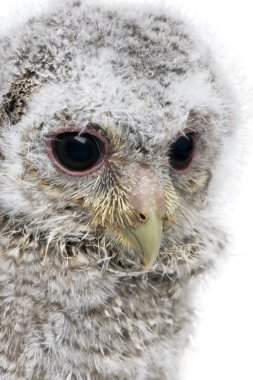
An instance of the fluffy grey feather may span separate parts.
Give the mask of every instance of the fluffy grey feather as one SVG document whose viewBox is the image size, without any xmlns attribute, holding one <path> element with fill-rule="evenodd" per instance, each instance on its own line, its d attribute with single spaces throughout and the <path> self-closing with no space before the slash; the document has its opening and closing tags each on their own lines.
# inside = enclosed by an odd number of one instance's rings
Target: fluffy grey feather
<svg viewBox="0 0 253 380">
<path fill-rule="evenodd" d="M 178 380 L 180 358 L 187 343 L 194 315 L 191 298 L 199 274 L 213 266 L 224 247 L 225 236 L 210 216 L 209 191 L 223 143 L 233 127 L 233 117 L 230 104 L 230 96 L 212 59 L 192 28 L 164 9 L 97 4 L 86 1 L 66 1 L 61 5 L 52 5 L 51 12 L 33 19 L 0 41 L 0 69 L 1 77 L 0 100 L 0 208 L 1 212 L 0 293 L 0 380 L 36 379 L 40 380 L 129 379 Z M 109 143 L 104 164 L 88 176 L 72 176 L 59 170 L 48 153 L 47 142 L 51 133 L 71 128 L 98 134 Z M 162 216 L 163 229 L 159 254 L 152 269 L 143 269 L 143 256 L 119 231 L 125 228 L 141 225 L 132 206 L 133 193 L 149 198 L 153 193 L 146 189 L 151 184 L 161 192 L 166 210 Z M 173 170 L 169 154 L 171 144 L 188 131 L 194 131 L 199 137 L 192 166 L 183 172 Z"/>
</svg>

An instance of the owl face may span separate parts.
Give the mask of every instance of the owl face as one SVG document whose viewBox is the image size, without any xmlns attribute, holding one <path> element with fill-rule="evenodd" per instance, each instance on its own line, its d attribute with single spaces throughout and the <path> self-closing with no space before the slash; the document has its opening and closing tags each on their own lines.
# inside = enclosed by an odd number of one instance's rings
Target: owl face
<svg viewBox="0 0 253 380">
<path fill-rule="evenodd" d="M 10 48 L 18 70 L 3 97 L 2 106 L 0 203 L 8 228 L 28 230 L 32 239 L 37 241 L 53 255 L 60 253 L 66 258 L 81 257 L 87 261 L 87 265 L 114 266 L 121 270 L 149 270 L 155 265 L 167 265 L 172 256 L 181 261 L 186 243 L 196 232 L 196 226 L 204 215 L 209 183 L 223 139 L 230 127 L 230 111 L 224 99 L 224 90 L 219 86 L 206 52 L 201 51 L 185 26 L 171 18 L 143 13 L 137 17 L 130 13 L 114 13 L 101 9 L 90 8 L 85 15 L 73 7 L 68 20 L 45 19 L 29 24 L 21 41 Z M 98 20 L 100 27 L 98 31 L 91 20 Z M 41 26 L 46 23 L 47 28 L 41 34 Z"/>
</svg>

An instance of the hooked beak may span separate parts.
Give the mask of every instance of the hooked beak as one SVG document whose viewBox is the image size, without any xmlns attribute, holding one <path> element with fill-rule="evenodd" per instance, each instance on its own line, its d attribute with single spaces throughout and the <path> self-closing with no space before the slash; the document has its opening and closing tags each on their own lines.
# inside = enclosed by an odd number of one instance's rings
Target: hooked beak
<svg viewBox="0 0 253 380">
<path fill-rule="evenodd" d="M 161 218 L 155 209 L 151 211 L 149 219 L 135 228 L 131 227 L 127 227 L 123 229 L 123 232 L 126 236 L 133 244 L 136 249 L 142 254 L 143 254 L 145 266 L 144 269 L 147 270 L 151 269 L 158 255 L 160 249 L 162 230 L 162 223 Z"/>
<path fill-rule="evenodd" d="M 131 226 L 123 225 L 120 229 L 123 234 L 130 242 L 134 249 L 141 253 L 144 257 L 145 269 L 151 269 L 158 255 L 160 248 L 162 232 L 162 219 L 165 214 L 166 206 L 164 189 L 156 175 L 149 165 L 140 163 L 132 165 L 129 175 L 133 178 L 133 182 L 129 199 L 129 204 L 139 217 L 140 219 L 136 226 Z"/>
</svg>

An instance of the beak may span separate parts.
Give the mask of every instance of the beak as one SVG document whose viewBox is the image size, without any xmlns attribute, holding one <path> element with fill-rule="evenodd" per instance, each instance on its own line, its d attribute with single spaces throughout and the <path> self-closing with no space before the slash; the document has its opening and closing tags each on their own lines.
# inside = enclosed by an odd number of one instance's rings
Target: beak
<svg viewBox="0 0 253 380">
<path fill-rule="evenodd" d="M 160 248 L 161 239 L 162 231 L 162 223 L 161 218 L 156 210 L 152 210 L 149 219 L 135 228 L 130 227 L 128 228 L 124 228 L 123 231 L 126 236 L 133 244 L 140 253 L 143 254 L 145 266 L 144 269 L 148 270 L 151 269 L 158 255 Z"/>
<path fill-rule="evenodd" d="M 149 165 L 140 163 L 135 163 L 130 169 L 129 177 L 132 178 L 131 194 L 129 198 L 129 204 L 130 206 L 140 218 L 136 226 L 129 226 L 125 225 L 120 228 L 123 234 L 137 251 L 141 253 L 144 257 L 145 269 L 151 269 L 158 255 L 160 249 L 162 230 L 162 219 L 165 214 L 166 206 L 164 189 L 156 175 Z"/>
</svg>

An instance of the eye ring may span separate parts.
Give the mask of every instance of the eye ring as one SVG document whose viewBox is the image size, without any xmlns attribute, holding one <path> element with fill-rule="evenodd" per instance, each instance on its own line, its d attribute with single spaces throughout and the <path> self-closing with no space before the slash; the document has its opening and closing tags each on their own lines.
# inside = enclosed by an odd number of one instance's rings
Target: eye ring
<svg viewBox="0 0 253 380">
<path fill-rule="evenodd" d="M 48 155 L 55 167 L 64 173 L 76 177 L 86 176 L 95 172 L 105 163 L 109 148 L 108 140 L 104 136 L 97 132 L 89 129 L 83 131 L 77 128 L 69 128 L 65 129 L 63 128 L 51 133 L 46 136 L 46 144 Z M 90 136 L 94 146 L 96 146 L 99 156 L 95 162 L 91 166 L 86 169 L 82 170 L 74 170 L 70 169 L 64 165 L 62 163 L 57 156 L 56 141 L 56 137 L 67 134 L 75 134 L 76 132 L 76 136 L 85 137 Z"/>
<path fill-rule="evenodd" d="M 170 161 L 170 165 L 172 172 L 179 173 L 185 173 L 190 170 L 193 164 L 196 154 L 198 146 L 199 136 L 200 135 L 198 131 L 188 128 L 190 129 L 186 129 L 181 133 L 179 133 L 171 144 L 169 150 L 168 154 Z M 187 144 L 188 141 L 188 146 Z"/>
</svg>

